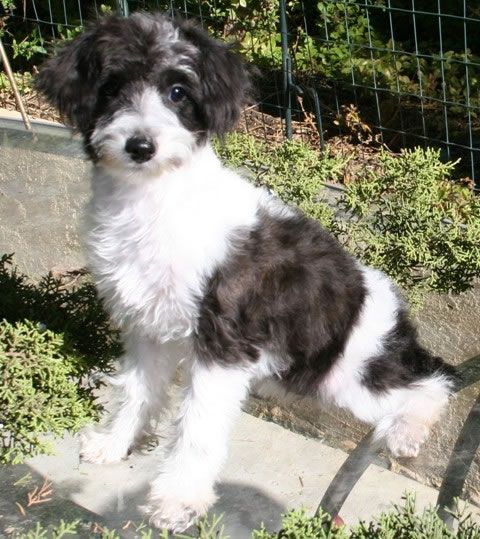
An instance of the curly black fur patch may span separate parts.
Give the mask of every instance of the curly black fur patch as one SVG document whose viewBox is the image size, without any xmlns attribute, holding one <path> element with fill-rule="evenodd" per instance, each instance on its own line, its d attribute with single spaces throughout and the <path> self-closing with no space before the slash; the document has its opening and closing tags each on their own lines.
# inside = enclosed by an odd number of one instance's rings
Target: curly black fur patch
<svg viewBox="0 0 480 539">
<path fill-rule="evenodd" d="M 200 310 L 196 340 L 197 353 L 205 360 L 231 364 L 240 364 L 258 360 L 260 350 L 270 351 L 283 362 L 283 379 L 293 388 L 302 392 L 310 390 L 318 383 L 342 352 L 351 330 L 358 317 L 365 295 L 362 274 L 354 260 L 344 252 L 336 241 L 316 223 L 299 214 L 286 218 L 277 218 L 263 213 L 259 220 L 258 226 L 241 239 L 236 241 L 234 249 L 226 264 L 219 268 L 208 282 Z"/>
<path fill-rule="evenodd" d="M 416 330 L 411 323 L 405 310 L 398 310 L 396 324 L 384 338 L 382 353 L 375 356 L 370 360 L 363 376 L 363 383 L 369 389 L 375 392 L 380 392 L 395 388 L 404 387 L 409 385 L 417 380 L 427 377 L 434 373 L 445 376 L 445 378 L 453 381 L 457 380 L 456 370 L 451 366 L 447 364 L 440 358 L 432 355 L 419 344 Z"/>
</svg>

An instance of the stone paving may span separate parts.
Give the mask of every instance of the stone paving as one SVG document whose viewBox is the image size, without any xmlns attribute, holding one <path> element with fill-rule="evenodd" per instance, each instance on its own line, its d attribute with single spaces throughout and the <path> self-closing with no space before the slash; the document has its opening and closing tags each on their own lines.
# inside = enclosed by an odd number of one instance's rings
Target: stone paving
<svg viewBox="0 0 480 539">
<path fill-rule="evenodd" d="M 218 500 L 210 514 L 224 515 L 225 531 L 233 539 L 249 539 L 251 530 L 263 523 L 271 531 L 279 528 L 281 513 L 291 508 L 304 507 L 309 514 L 313 514 L 324 493 L 347 456 L 346 452 L 329 447 L 320 441 L 294 433 L 278 425 L 242 413 L 231 437 L 229 456 L 218 484 Z M 80 518 L 112 527 L 122 528 L 129 520 L 138 523 L 142 520 L 141 506 L 158 463 L 162 457 L 162 440 L 156 449 L 146 454 L 132 454 L 127 460 L 114 464 L 101 466 L 79 462 L 77 440 L 69 436 L 57 443 L 55 456 L 37 456 L 24 465 L 0 468 L 0 533 L 14 529 L 24 529 L 39 520 L 44 523 L 57 522 L 62 518 L 71 519 Z M 354 523 L 390 508 L 392 503 L 401 503 L 404 492 L 415 492 L 419 508 L 436 504 L 438 491 L 372 463 L 349 494 L 340 514 L 346 523 Z M 43 483 L 45 477 L 52 482 L 52 500 L 27 508 L 27 493 L 35 486 Z M 33 477 L 28 483 L 13 485 L 28 473 Z M 25 509 L 26 515 L 22 515 L 16 501 Z"/>
</svg>

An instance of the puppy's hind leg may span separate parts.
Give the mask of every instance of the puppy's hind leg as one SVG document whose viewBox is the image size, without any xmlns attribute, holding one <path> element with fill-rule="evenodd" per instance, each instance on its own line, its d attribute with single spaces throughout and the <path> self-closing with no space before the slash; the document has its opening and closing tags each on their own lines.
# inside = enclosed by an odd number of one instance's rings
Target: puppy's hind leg
<svg viewBox="0 0 480 539">
<path fill-rule="evenodd" d="M 376 422 L 374 434 L 374 439 L 378 442 L 386 445 L 394 457 L 416 457 L 422 444 L 426 439 L 433 424 L 438 421 L 443 410 L 446 405 L 453 386 L 453 381 L 441 374 L 434 374 L 417 381 L 404 388 L 391 391 L 389 395 L 383 397 L 381 407 L 385 412 Z"/>
<path fill-rule="evenodd" d="M 135 443 L 149 428 L 151 422 L 167 404 L 167 389 L 182 355 L 180 346 L 174 343 L 161 345 L 145 337 L 130 336 L 125 344 L 126 351 L 120 372 L 110 379 L 117 393 L 117 400 L 109 418 L 104 425 L 86 429 L 80 434 L 80 456 L 82 460 L 97 463 L 111 463 L 126 457 L 130 449 Z"/>
<path fill-rule="evenodd" d="M 433 356 L 419 344 L 416 331 L 409 319 L 405 305 L 389 279 L 379 271 L 368 268 L 362 268 L 367 294 L 358 320 L 350 334 L 343 352 L 321 383 L 318 393 L 327 400 L 349 410 L 359 419 L 375 426 L 375 440 L 384 443 L 394 456 L 414 457 L 418 454 L 420 446 L 427 436 L 431 426 L 437 421 L 453 390 L 457 376 L 454 369 L 439 358 Z"/>
<path fill-rule="evenodd" d="M 379 390 L 374 388 L 365 377 L 342 373 L 331 373 L 323 387 L 329 389 L 329 396 L 336 405 L 349 410 L 360 420 L 374 425 L 374 442 L 387 448 L 395 457 L 417 457 L 421 444 L 425 441 L 433 424 L 438 421 L 452 391 L 455 381 L 454 377 L 438 371 L 429 375 L 417 378 L 399 387 Z"/>
</svg>

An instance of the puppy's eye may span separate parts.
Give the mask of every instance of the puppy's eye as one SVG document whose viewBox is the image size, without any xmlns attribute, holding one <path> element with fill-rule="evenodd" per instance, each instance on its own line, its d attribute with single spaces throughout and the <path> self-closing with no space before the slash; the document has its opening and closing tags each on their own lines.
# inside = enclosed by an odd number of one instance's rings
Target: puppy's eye
<svg viewBox="0 0 480 539">
<path fill-rule="evenodd" d="M 169 96 L 170 100 L 174 103 L 178 103 L 183 100 L 186 96 L 186 94 L 185 90 L 182 86 L 176 85 L 171 88 Z"/>
<path fill-rule="evenodd" d="M 121 81 L 113 78 L 111 78 L 101 87 L 100 91 L 103 96 L 111 98 L 116 96 L 119 92 L 121 87 Z"/>
</svg>

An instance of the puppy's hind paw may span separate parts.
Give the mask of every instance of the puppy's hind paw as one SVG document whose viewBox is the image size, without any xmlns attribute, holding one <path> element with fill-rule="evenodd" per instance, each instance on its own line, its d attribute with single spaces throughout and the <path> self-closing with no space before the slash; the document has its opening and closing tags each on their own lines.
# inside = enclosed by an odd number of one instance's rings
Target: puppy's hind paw
<svg viewBox="0 0 480 539">
<path fill-rule="evenodd" d="M 386 434 L 386 444 L 393 456 L 397 457 L 412 458 L 418 456 L 421 446 L 427 437 L 429 430 L 427 426 L 419 422 L 411 422 L 404 419 L 400 419 L 395 421 Z"/>
</svg>

